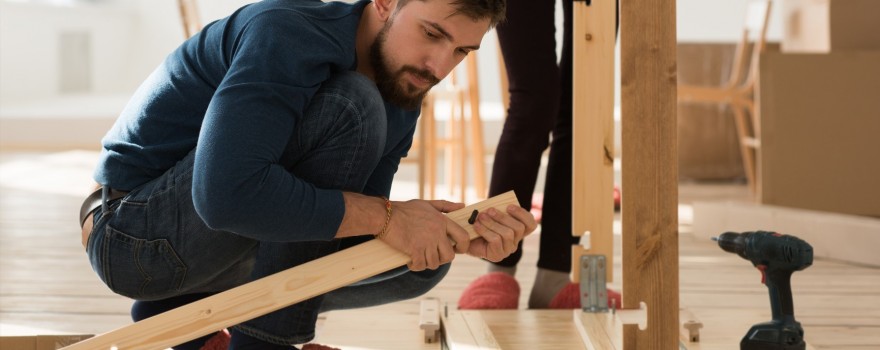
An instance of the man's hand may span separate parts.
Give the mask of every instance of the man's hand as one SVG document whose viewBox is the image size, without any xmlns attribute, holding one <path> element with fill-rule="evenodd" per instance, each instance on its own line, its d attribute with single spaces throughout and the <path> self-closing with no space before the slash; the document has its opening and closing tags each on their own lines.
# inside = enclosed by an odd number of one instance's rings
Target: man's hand
<svg viewBox="0 0 880 350">
<path fill-rule="evenodd" d="M 500 261 L 516 251 L 520 241 L 528 234 L 536 230 L 537 224 L 533 215 L 518 205 L 509 205 L 504 213 L 492 208 L 480 213 L 473 225 L 480 237 L 471 241 L 467 251 L 469 255 L 495 262 Z"/>
<path fill-rule="evenodd" d="M 385 234 L 379 238 L 395 248 L 409 255 L 411 260 L 407 267 L 413 271 L 420 271 L 426 269 L 434 269 L 453 260 L 456 252 L 463 253 L 468 251 L 470 243 L 467 231 L 443 214 L 465 207 L 464 204 L 440 200 L 411 200 L 404 202 L 392 202 L 392 216 Z"/>
</svg>

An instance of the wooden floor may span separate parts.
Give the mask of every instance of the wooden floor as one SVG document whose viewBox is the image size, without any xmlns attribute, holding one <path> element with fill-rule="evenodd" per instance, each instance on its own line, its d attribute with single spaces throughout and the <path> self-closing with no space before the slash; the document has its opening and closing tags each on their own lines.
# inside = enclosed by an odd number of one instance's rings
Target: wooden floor
<svg viewBox="0 0 880 350">
<path fill-rule="evenodd" d="M 130 323 L 128 316 L 129 300 L 112 294 L 93 274 L 80 245 L 76 217 L 80 202 L 89 189 L 91 170 L 96 158 L 95 152 L 72 151 L 52 153 L 0 153 L 0 335 L 37 330 L 79 333 L 101 333 Z M 689 309 L 704 323 L 703 342 L 723 342 L 718 348 L 736 349 L 739 339 L 750 324 L 769 320 L 769 305 L 766 288 L 760 282 L 760 274 L 743 259 L 722 251 L 710 241 L 694 238 L 690 229 L 689 203 L 695 200 L 749 200 L 743 185 L 706 185 L 684 184 L 680 187 L 680 274 L 681 306 Z M 880 269 L 818 259 L 810 269 L 795 273 L 792 281 L 797 319 L 803 324 L 807 340 L 815 349 L 880 349 Z M 417 349 L 421 338 L 414 316 L 418 313 L 418 299 L 375 308 L 324 315 L 317 341 L 340 346 L 346 349 Z M 522 290 L 520 312 L 489 314 L 484 318 L 505 349 L 576 349 L 577 335 L 561 314 L 524 310 L 534 275 L 539 234 L 526 238 L 524 256 L 517 275 Z M 462 255 L 455 261 L 448 277 L 428 295 L 438 298 L 452 310 L 464 286 L 485 271 L 485 263 Z M 396 200 L 411 197 L 415 185 L 403 183 L 392 195 Z M 620 280 L 617 265 L 616 287 Z M 361 334 L 354 331 L 364 324 Z"/>
</svg>

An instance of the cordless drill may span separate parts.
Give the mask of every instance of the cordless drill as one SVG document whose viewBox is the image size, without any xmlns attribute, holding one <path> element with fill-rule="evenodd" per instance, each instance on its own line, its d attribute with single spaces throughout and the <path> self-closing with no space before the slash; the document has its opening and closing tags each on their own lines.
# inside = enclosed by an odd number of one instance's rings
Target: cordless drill
<svg viewBox="0 0 880 350">
<path fill-rule="evenodd" d="M 753 325 L 740 343 L 740 350 L 805 350 L 804 333 L 800 323 L 795 320 L 790 280 L 792 273 L 809 267 L 813 260 L 813 249 L 808 243 L 796 237 L 767 231 L 743 232 L 742 233 L 726 232 L 715 238 L 721 248 L 728 252 L 734 253 L 751 262 L 762 274 L 762 282 L 768 287 L 773 320 Z"/>
</svg>

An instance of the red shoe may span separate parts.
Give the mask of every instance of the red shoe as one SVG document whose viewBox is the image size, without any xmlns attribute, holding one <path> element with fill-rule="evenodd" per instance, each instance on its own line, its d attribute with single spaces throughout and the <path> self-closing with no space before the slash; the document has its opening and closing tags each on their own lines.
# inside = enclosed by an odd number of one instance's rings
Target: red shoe
<svg viewBox="0 0 880 350">
<path fill-rule="evenodd" d="M 493 272 L 479 277 L 468 285 L 463 292 L 458 302 L 458 309 L 517 309 L 519 302 L 520 288 L 517 282 L 513 277 L 506 273 L 500 272 Z"/>
<path fill-rule="evenodd" d="M 580 285 L 575 283 L 569 283 L 552 299 L 548 307 L 551 309 L 577 309 L 582 307 L 580 301 Z M 620 309 L 621 307 L 621 297 L 620 293 L 611 289 L 607 289 L 607 297 L 608 307 Z"/>
<path fill-rule="evenodd" d="M 621 207 L 621 194 L 620 189 L 618 185 L 614 185 L 613 192 L 614 209 L 615 211 L 619 211 Z"/>
<path fill-rule="evenodd" d="M 218 332 L 205 343 L 199 350 L 227 350 L 231 339 L 229 332 L 225 329 Z"/>
</svg>

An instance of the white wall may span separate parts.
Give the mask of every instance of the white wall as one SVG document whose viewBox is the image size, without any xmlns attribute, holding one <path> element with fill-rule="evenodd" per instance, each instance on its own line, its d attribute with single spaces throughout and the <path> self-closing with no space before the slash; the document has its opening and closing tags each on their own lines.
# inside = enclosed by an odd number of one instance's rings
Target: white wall
<svg viewBox="0 0 880 350">
<path fill-rule="evenodd" d="M 184 39 L 176 0 L 73 0 L 74 6 L 58 6 L 46 1 L 23 3 L 0 0 L 0 102 L 7 106 L 23 99 L 41 99 L 61 96 L 59 70 L 63 58 L 59 57 L 59 33 L 74 31 L 91 33 L 90 63 L 91 75 L 90 93 L 129 95 L 159 62 Z M 747 0 L 677 0 L 678 40 L 692 42 L 736 42 L 741 33 Z M 490 103 L 500 103 L 495 35 L 491 32 L 484 41 L 480 54 L 480 78 L 482 99 Z M 250 0 L 204 0 L 199 3 L 202 17 L 205 23 L 228 14 Z M 771 40 L 781 38 L 779 15 L 773 15 L 768 36 Z"/>
<path fill-rule="evenodd" d="M 688 42 L 739 42 L 745 21 L 749 0 L 677 0 L 677 35 L 679 41 Z M 773 2 L 768 28 L 767 37 L 770 41 L 781 41 L 783 27 L 782 22 L 781 7 L 783 0 Z"/>
<path fill-rule="evenodd" d="M 89 62 L 82 62 L 91 73 L 88 83 L 90 93 L 111 93 L 130 88 L 128 80 L 119 78 L 126 75 L 130 54 L 130 48 L 134 31 L 133 20 L 136 14 L 128 7 L 115 4 L 60 6 L 43 3 L 21 3 L 2 1 L 0 5 L 0 98 L 6 101 L 44 97 L 59 94 L 61 89 L 61 63 L 63 59 L 59 39 L 65 33 L 90 33 L 88 45 L 81 47 L 83 51 L 73 53 L 90 58 Z"/>
</svg>

